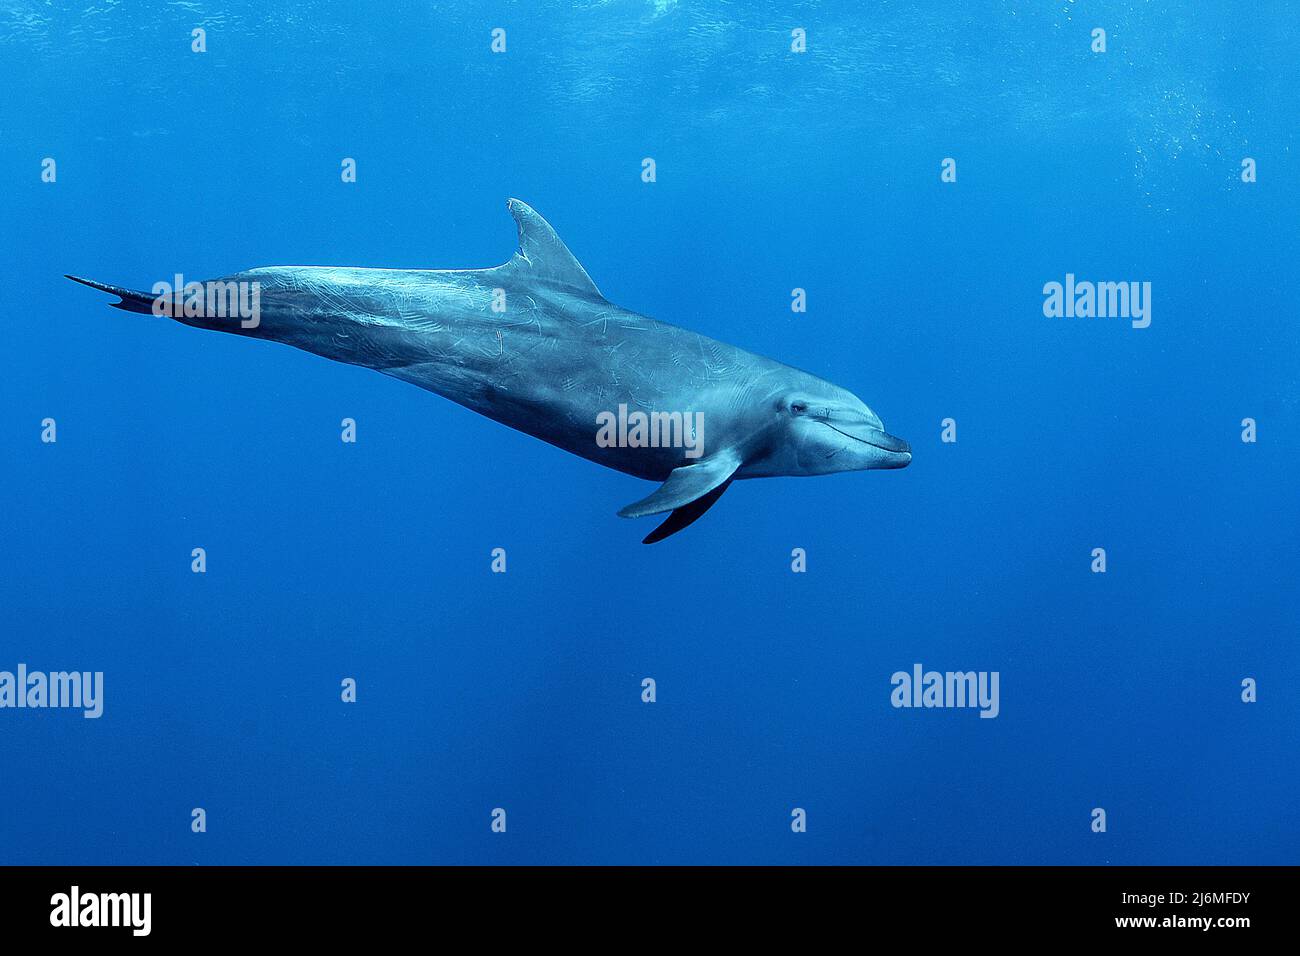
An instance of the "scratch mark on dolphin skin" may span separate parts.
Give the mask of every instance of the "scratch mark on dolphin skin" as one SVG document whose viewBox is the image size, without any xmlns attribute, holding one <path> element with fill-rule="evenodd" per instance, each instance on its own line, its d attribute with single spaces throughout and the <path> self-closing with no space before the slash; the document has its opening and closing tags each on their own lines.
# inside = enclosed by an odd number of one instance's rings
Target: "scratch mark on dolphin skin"
<svg viewBox="0 0 1300 956">
<path fill-rule="evenodd" d="M 606 311 L 602 311 L 594 318 L 589 321 L 582 323 L 583 327 L 588 327 L 600 323 L 602 336 L 608 334 L 608 322 L 610 313 Z"/>
</svg>

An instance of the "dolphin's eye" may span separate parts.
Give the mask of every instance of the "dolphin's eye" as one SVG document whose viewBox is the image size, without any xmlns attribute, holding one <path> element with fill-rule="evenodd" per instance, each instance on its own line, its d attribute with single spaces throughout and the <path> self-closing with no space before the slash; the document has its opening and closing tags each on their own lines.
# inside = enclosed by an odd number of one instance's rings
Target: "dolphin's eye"
<svg viewBox="0 0 1300 956">
<path fill-rule="evenodd" d="M 805 413 L 808 407 L 807 404 L 801 401 L 796 401 L 790 404 L 790 409 L 791 413 L 797 415 L 801 415 Z"/>
</svg>

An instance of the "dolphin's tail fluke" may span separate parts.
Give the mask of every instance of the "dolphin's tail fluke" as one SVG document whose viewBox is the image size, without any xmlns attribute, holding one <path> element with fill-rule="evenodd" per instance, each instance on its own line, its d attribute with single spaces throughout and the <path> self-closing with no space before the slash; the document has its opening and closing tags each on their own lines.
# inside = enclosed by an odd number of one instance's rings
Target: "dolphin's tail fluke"
<svg viewBox="0 0 1300 956">
<path fill-rule="evenodd" d="M 64 276 L 73 281 L 119 297 L 121 301 L 109 304 L 113 307 L 132 312 L 144 314 L 152 314 L 154 305 L 158 297 L 150 293 L 132 290 L 95 281 L 71 275 Z"/>
</svg>

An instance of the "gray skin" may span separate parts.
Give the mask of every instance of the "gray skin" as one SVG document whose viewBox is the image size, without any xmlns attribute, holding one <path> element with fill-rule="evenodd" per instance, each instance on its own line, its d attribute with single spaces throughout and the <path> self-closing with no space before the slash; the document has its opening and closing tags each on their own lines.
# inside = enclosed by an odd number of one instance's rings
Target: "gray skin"
<svg viewBox="0 0 1300 956">
<path fill-rule="evenodd" d="M 735 479 L 902 468 L 912 460 L 908 444 L 887 434 L 879 417 L 852 393 L 813 375 L 707 337 L 626 310 L 607 302 L 549 225 L 527 205 L 513 198 L 507 204 L 519 227 L 520 251 L 505 265 L 481 270 L 409 270 L 289 266 L 251 269 L 216 281 L 258 283 L 261 308 L 254 328 L 234 317 L 175 316 L 183 324 L 284 343 L 337 361 L 373 369 L 427 389 L 497 421 L 606 467 L 663 484 L 654 494 L 621 510 L 624 517 L 673 512 L 645 542 L 659 541 L 697 519 Z M 703 413 L 702 456 L 688 457 L 683 447 L 603 447 L 596 441 L 600 413 L 617 413 L 620 404 L 632 411 Z M 121 297 L 118 308 L 157 315 L 157 296 L 69 276 L 75 280 Z"/>
</svg>

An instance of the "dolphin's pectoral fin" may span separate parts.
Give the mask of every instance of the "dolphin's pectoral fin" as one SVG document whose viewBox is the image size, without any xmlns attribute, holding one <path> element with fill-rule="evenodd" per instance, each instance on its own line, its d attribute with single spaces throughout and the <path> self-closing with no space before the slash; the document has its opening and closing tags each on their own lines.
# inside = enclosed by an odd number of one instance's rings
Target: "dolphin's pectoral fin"
<svg viewBox="0 0 1300 956">
<path fill-rule="evenodd" d="M 674 512 L 664 523 L 647 537 L 644 543 L 653 543 L 670 535 L 694 522 L 720 497 L 741 463 L 739 456 L 723 453 L 693 464 L 679 467 L 673 470 L 666 481 L 652 494 L 621 509 L 618 515 L 630 518 L 640 517 L 670 511 Z"/>
<path fill-rule="evenodd" d="M 527 204 L 513 198 L 507 201 L 507 207 L 518 226 L 519 250 L 511 260 L 493 270 L 504 275 L 524 275 L 562 285 L 589 296 L 603 297 L 585 270 L 547 222 Z"/>
<path fill-rule="evenodd" d="M 672 511 L 667 519 L 643 539 L 643 545 L 656 543 L 682 530 L 700 518 L 721 496 L 733 481 L 729 476 L 722 484 L 691 502 Z"/>
</svg>

